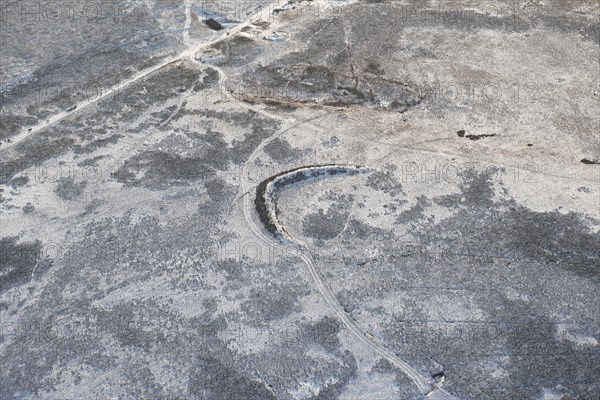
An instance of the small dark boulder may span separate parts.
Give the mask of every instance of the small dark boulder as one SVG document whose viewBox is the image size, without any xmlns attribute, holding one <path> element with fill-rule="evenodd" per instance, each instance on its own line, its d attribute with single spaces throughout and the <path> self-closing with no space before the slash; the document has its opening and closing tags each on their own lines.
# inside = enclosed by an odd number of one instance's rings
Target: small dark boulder
<svg viewBox="0 0 600 400">
<path fill-rule="evenodd" d="M 212 18 L 211 18 L 207 20 L 206 23 L 211 29 L 216 30 L 220 30 L 224 29 L 222 25 L 217 21 Z"/>
<path fill-rule="evenodd" d="M 592 165 L 597 164 L 595 165 L 600 165 L 600 160 L 595 160 L 585 159 L 585 158 L 581 160 L 581 163 L 588 164 L 588 165 Z"/>
</svg>

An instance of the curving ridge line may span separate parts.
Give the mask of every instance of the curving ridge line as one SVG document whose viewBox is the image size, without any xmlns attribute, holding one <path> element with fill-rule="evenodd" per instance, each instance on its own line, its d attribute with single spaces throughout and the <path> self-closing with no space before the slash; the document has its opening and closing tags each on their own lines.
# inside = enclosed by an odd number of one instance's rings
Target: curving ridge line
<svg viewBox="0 0 600 400">
<path fill-rule="evenodd" d="M 328 176 L 345 175 L 354 175 L 371 172 L 371 168 L 355 165 L 345 165 L 329 164 L 331 165 L 311 166 L 302 167 L 282 172 L 272 176 L 261 182 L 256 188 L 255 207 L 261 221 L 265 227 L 271 234 L 277 238 L 300 246 L 306 248 L 305 244 L 292 237 L 278 219 L 279 211 L 274 200 L 276 191 L 290 185 L 305 181 L 323 178 Z"/>
<path fill-rule="evenodd" d="M 260 220 L 264 227 L 272 236 L 267 235 L 256 225 L 250 210 L 250 200 L 247 196 L 244 201 L 244 215 L 255 234 L 264 240 L 277 246 L 285 244 L 294 245 L 284 247 L 302 259 L 309 268 L 310 273 L 320 293 L 337 316 L 341 320 L 348 330 L 364 344 L 389 362 L 397 367 L 411 379 L 426 398 L 433 399 L 457 399 L 439 387 L 433 379 L 422 374 L 398 356 L 386 348 L 371 335 L 361 329 L 355 320 L 351 318 L 338 301 L 333 292 L 318 269 L 314 260 L 306 244 L 291 236 L 278 219 L 279 211 L 276 206 L 275 197 L 276 191 L 293 184 L 304 181 L 343 175 L 350 176 L 375 171 L 367 166 L 330 164 L 326 165 L 302 167 L 282 172 L 266 179 L 257 186 L 254 204 Z"/>
</svg>

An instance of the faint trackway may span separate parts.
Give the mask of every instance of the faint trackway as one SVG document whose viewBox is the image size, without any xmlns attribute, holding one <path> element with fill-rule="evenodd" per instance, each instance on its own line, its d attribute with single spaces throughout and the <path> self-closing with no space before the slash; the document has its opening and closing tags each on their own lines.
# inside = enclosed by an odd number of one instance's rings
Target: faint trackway
<svg viewBox="0 0 600 400">
<path fill-rule="evenodd" d="M 346 327 L 358 340 L 407 375 L 414 383 L 425 398 L 432 400 L 452 400 L 456 398 L 443 390 L 433 379 L 422 374 L 387 348 L 359 326 L 357 322 L 346 312 L 325 280 L 317 266 L 307 244 L 291 237 L 279 223 L 284 237 L 292 241 L 291 246 L 284 245 L 273 237 L 265 233 L 256 217 L 251 197 L 245 195 L 250 194 L 250 187 L 246 177 L 250 176 L 248 169 L 251 162 L 264 147 L 273 140 L 281 136 L 292 129 L 306 125 L 317 128 L 312 123 L 316 120 L 328 115 L 330 111 L 303 121 L 298 121 L 293 118 L 285 119 L 270 113 L 259 107 L 255 107 L 240 100 L 227 90 L 226 86 L 227 76 L 221 68 L 211 65 L 220 75 L 220 91 L 232 101 L 250 110 L 281 122 L 283 126 L 278 132 L 262 142 L 249 157 L 243 168 L 240 180 L 241 184 L 241 195 L 244 199 L 242 207 L 244 218 L 255 235 L 267 243 L 299 257 L 307 266 L 311 276 L 320 294 L 327 304 Z M 193 61 L 198 62 L 191 54 L 189 58 Z M 259 375 L 265 383 L 265 379 Z"/>
<path fill-rule="evenodd" d="M 228 76 L 218 67 L 211 65 L 220 75 L 220 89 L 225 96 L 240 105 L 255 112 L 282 122 L 282 128 L 275 134 L 265 140 L 256 147 L 244 165 L 240 179 L 243 202 L 242 209 L 244 218 L 255 235 L 267 243 L 299 257 L 307 266 L 311 276 L 319 292 L 331 309 L 353 335 L 366 346 L 402 371 L 414 382 L 418 389 L 428 400 L 453 400 L 457 398 L 445 392 L 431 377 L 423 375 L 379 342 L 371 335 L 362 329 L 352 317 L 344 310 L 319 270 L 307 245 L 292 237 L 299 247 L 285 245 L 270 235 L 266 234 L 256 216 L 251 197 L 245 195 L 250 194 L 250 185 L 246 178 L 250 176 L 248 169 L 252 161 L 265 146 L 273 140 L 281 136 L 292 129 L 306 125 L 317 128 L 313 122 L 330 114 L 332 110 L 300 122 L 295 119 L 285 119 L 267 112 L 263 108 L 253 106 L 241 101 L 225 88 L 225 84 Z M 190 59 L 198 62 L 191 53 Z"/>
<path fill-rule="evenodd" d="M 352 137 L 352 140 L 370 145 L 377 144 L 383 145 L 387 148 L 391 149 L 387 154 L 377 159 L 375 164 L 379 164 L 383 160 L 396 154 L 398 150 L 404 150 L 448 157 L 458 157 L 463 158 L 470 162 L 475 161 L 492 164 L 500 167 L 511 168 L 515 168 L 515 164 L 492 161 L 483 157 L 477 157 L 470 155 L 466 156 L 463 154 L 456 152 L 429 149 L 415 146 L 432 143 L 461 140 L 462 139 L 453 135 L 412 142 L 404 144 L 396 144 L 389 141 L 371 137 L 367 138 L 363 137 Z M 220 74 L 220 89 L 222 93 L 232 101 L 236 102 L 245 108 L 253 111 L 286 124 L 293 122 L 297 123 L 291 126 L 285 125 L 287 129 L 284 129 L 268 140 L 272 140 L 291 129 L 295 128 L 301 125 L 306 126 L 321 132 L 324 131 L 322 127 L 313 123 L 314 120 L 322 118 L 336 111 L 342 110 L 345 108 L 329 107 L 327 113 L 299 122 L 293 117 L 286 119 L 268 112 L 261 108 L 240 100 L 241 97 L 252 99 L 256 100 L 260 102 L 261 98 L 254 98 L 230 92 L 226 87 L 227 76 L 222 69 L 214 65 L 208 66 L 214 69 Z M 530 173 L 529 177 L 537 175 L 563 179 L 585 183 L 598 183 L 598 180 L 575 177 L 549 173 L 539 170 L 534 162 L 528 162 L 518 166 L 521 171 Z M 307 104 L 300 102 L 281 101 L 281 103 L 292 104 L 296 106 L 304 106 Z M 194 58 L 192 53 L 190 59 L 195 62 L 202 62 Z M 243 191 L 242 194 L 247 194 L 247 191 Z"/>
<path fill-rule="evenodd" d="M 346 312 L 337 299 L 318 268 L 307 244 L 290 236 L 277 221 L 275 225 L 280 227 L 282 236 L 290 239 L 298 245 L 284 245 L 273 237 L 265 233 L 257 219 L 250 196 L 245 196 L 242 209 L 244 217 L 254 234 L 267 243 L 280 248 L 300 258 L 307 266 L 311 276 L 319 292 L 328 305 L 349 331 L 365 345 L 399 369 L 413 381 L 421 393 L 429 399 L 455 399 L 455 397 L 442 390 L 433 379 L 422 374 L 388 349 L 360 327 L 354 319 Z M 246 192 L 250 190 L 249 184 L 245 178 L 247 176 L 249 163 L 245 163 L 241 179 L 242 191 Z M 255 153 L 264 146 L 268 139 L 256 149 Z M 337 166 L 328 166 L 327 168 L 337 168 Z M 272 215 L 276 215 L 273 209 Z"/>
<path fill-rule="evenodd" d="M 158 64 L 141 71 L 129 78 L 121 82 L 114 85 L 105 91 L 103 91 L 97 96 L 83 101 L 77 104 L 75 108 L 70 111 L 64 111 L 56 114 L 48 118 L 43 122 L 31 127 L 23 128 L 20 133 L 10 138 L 10 142 L 7 141 L 0 144 L 0 149 L 8 149 L 19 143 L 31 135 L 52 125 L 110 96 L 118 92 L 128 86 L 142 79 L 167 66 L 190 57 L 197 52 L 220 42 L 241 30 L 248 25 L 265 10 L 263 8 L 259 9 L 252 15 L 238 25 L 231 29 L 225 30 L 223 34 L 217 38 L 213 40 L 199 44 L 195 47 L 190 44 L 189 37 L 189 29 L 191 25 L 191 0 L 185 0 L 185 27 L 183 35 L 184 41 L 187 47 L 183 52 L 176 56 L 170 57 Z M 275 9 L 285 4 L 287 0 L 282 0 L 268 6 Z"/>
</svg>

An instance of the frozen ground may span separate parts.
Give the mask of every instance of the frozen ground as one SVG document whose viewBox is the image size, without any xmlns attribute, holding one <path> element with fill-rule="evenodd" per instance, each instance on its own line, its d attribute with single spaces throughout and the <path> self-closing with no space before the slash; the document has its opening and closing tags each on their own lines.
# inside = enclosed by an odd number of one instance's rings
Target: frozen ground
<svg viewBox="0 0 600 400">
<path fill-rule="evenodd" d="M 0 1 L 1 262 L 0 267 L 0 399 L 302 399 L 399 400 L 428 398 L 597 400 L 600 396 L 600 9 L 598 1 L 373 1 L 149 1 L 16 3 Z M 299 167 L 368 166 L 367 174 L 324 173 L 315 178 L 277 186 L 268 196 L 275 220 L 271 226 L 255 200 L 263 181 Z M 220 20 L 226 29 L 214 32 L 203 22 L 208 16 Z"/>
</svg>

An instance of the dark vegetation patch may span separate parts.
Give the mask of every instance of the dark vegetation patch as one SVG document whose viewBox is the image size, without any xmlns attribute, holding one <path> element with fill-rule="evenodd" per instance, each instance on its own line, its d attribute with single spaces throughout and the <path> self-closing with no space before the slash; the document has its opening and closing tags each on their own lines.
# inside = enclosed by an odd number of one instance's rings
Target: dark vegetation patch
<svg viewBox="0 0 600 400">
<path fill-rule="evenodd" d="M 228 204 L 235 196 L 236 192 L 234 188 L 226 183 L 223 179 L 219 178 L 215 178 L 205 183 L 206 190 L 209 197 L 213 202 L 222 202 Z"/>
<path fill-rule="evenodd" d="M 593 231 L 591 227 L 600 222 L 588 218 L 581 214 L 571 212 L 566 214 L 557 211 L 537 212 L 517 204 L 514 200 L 493 201 L 495 193 L 492 178 L 499 169 L 480 172 L 472 171 L 463 175 L 463 181 L 460 186 L 462 194 L 457 195 L 443 196 L 433 200 L 438 204 L 458 209 L 454 216 L 437 225 L 435 231 L 428 232 L 424 240 L 434 240 L 437 233 L 443 231 L 448 241 L 452 238 L 461 242 L 469 241 L 475 243 L 482 249 L 493 249 L 502 248 L 507 257 L 524 260 L 532 260 L 546 265 L 550 268 L 555 265 L 587 278 L 600 281 L 600 234 Z"/>
<path fill-rule="evenodd" d="M 212 168 L 219 170 L 225 170 L 230 163 L 232 149 L 230 149 L 225 141 L 224 141 L 222 133 L 215 131 L 209 128 L 205 134 L 193 136 L 198 146 L 203 147 L 203 155 L 201 161 Z"/>
<path fill-rule="evenodd" d="M 552 321 L 537 313 L 535 307 L 523 302 L 506 300 L 503 304 L 502 318 L 511 322 L 497 325 L 493 335 L 486 334 L 486 339 L 503 340 L 507 353 L 511 354 L 509 363 L 504 364 L 508 377 L 492 386 L 484 383 L 480 386 L 471 385 L 472 377 L 480 374 L 478 364 L 484 363 L 488 358 L 479 346 L 486 345 L 479 342 L 472 344 L 469 357 L 472 361 L 468 364 L 466 373 L 452 370 L 447 383 L 457 388 L 457 393 L 469 398 L 481 398 L 487 395 L 493 398 L 535 398 L 543 389 L 549 386 L 562 388 L 566 393 L 580 394 L 586 392 L 594 399 L 600 393 L 600 389 L 590 377 L 600 372 L 598 367 L 589 367 L 597 364 L 598 356 L 584 347 L 580 347 L 557 338 L 556 331 L 557 327 Z M 552 363 L 546 361 L 551 357 Z M 477 355 L 481 352 L 482 356 Z"/>
<path fill-rule="evenodd" d="M 364 69 L 364 72 L 376 75 L 381 75 L 381 76 L 385 75 L 385 72 L 381 66 L 377 61 L 372 60 L 370 61 L 369 61 Z"/>
<path fill-rule="evenodd" d="M 132 363 L 123 369 L 123 379 L 130 383 L 127 389 L 127 392 L 131 397 L 140 399 L 143 398 L 163 398 L 167 396 L 160 382 L 158 382 L 154 372 L 148 365 L 142 365 Z"/>
<path fill-rule="evenodd" d="M 210 67 L 203 70 L 203 77 L 195 84 L 193 89 L 195 92 L 199 92 L 210 89 L 214 88 L 218 85 L 220 81 L 220 77 L 219 72 L 215 69 Z"/>
<path fill-rule="evenodd" d="M 207 179 L 215 176 L 215 171 L 200 158 L 187 157 L 183 157 L 179 155 L 157 151 L 147 151 L 134 156 L 128 160 L 115 172 L 111 174 L 111 177 L 124 184 L 135 186 L 142 186 L 157 190 L 166 188 L 170 186 L 188 185 L 192 182 L 199 180 Z"/>
<path fill-rule="evenodd" d="M 402 185 L 391 172 L 387 171 L 379 171 L 372 174 L 367 178 L 366 185 L 376 190 L 379 190 L 393 197 L 404 193 L 402 189 Z"/>
<path fill-rule="evenodd" d="M 423 219 L 425 215 L 425 209 L 431 204 L 426 197 L 421 195 L 422 196 L 417 197 L 417 203 L 409 209 L 400 213 L 400 214 L 394 223 L 398 224 L 403 225 Z"/>
<path fill-rule="evenodd" d="M 97 322 L 97 326 L 102 327 L 113 337 L 117 340 L 122 347 L 139 350 L 147 352 L 155 351 L 162 343 L 167 343 L 170 338 L 165 331 L 153 327 L 135 318 L 143 315 L 167 320 L 173 317 L 169 311 L 165 311 L 157 304 L 152 301 L 139 301 L 132 304 L 124 304 L 120 307 L 116 307 L 109 310 L 101 310 L 96 314 Z"/>
<path fill-rule="evenodd" d="M 78 199 L 85 189 L 87 185 L 86 181 L 76 182 L 73 177 L 64 177 L 60 178 L 54 190 L 57 195 L 63 200 L 68 201 L 74 201 Z"/>
<path fill-rule="evenodd" d="M 297 288 L 293 286 L 285 284 L 276 284 L 263 288 L 255 288 L 251 289 L 247 300 L 241 305 L 241 309 L 254 321 L 265 322 L 279 320 L 284 318 L 295 312 L 301 311 L 300 298 L 310 293 L 304 288 Z"/>
<path fill-rule="evenodd" d="M 37 121 L 37 118 L 31 116 L 4 114 L 0 118 L 0 141 L 9 141 L 8 139 L 13 136 L 17 134 L 25 127 L 34 125 Z"/>
<path fill-rule="evenodd" d="M 268 144 L 264 147 L 264 151 L 275 161 L 281 163 L 289 162 L 294 160 L 298 158 L 303 153 L 302 149 L 294 148 L 286 140 L 279 138 L 275 138 Z"/>
<path fill-rule="evenodd" d="M 253 377 L 247 375 L 238 365 L 223 362 L 210 352 L 208 353 L 200 353 L 197 358 L 194 369 L 190 375 L 188 386 L 188 392 L 192 399 L 213 400 L 227 400 L 236 399 L 261 400 L 276 399 L 275 395 L 271 392 L 267 386 Z"/>
<path fill-rule="evenodd" d="M 32 278 L 32 274 L 35 270 L 37 274 L 42 273 L 50 267 L 51 261 L 42 259 L 42 246 L 41 241 L 18 243 L 18 237 L 5 237 L 0 240 L 0 294 L 9 289 L 23 284 L 27 282 Z"/>
<path fill-rule="evenodd" d="M 9 183 L 13 188 L 16 188 L 25 186 L 29 181 L 29 177 L 25 175 L 20 175 L 22 176 L 17 176 L 12 178 Z"/>
<path fill-rule="evenodd" d="M 367 224 L 357 220 L 351 219 L 348 224 L 348 228 L 346 230 L 346 236 L 351 236 L 370 243 L 378 243 L 384 240 L 389 240 L 394 237 L 393 233 L 388 230 L 373 226 Z"/>
<path fill-rule="evenodd" d="M 36 133 L 35 140 L 27 140 L 15 145 L 16 151 L 19 155 L 17 160 L 5 160 L 8 165 L 15 166 L 8 171 L 3 171 L 2 175 L 2 179 L 9 179 L 30 168 L 41 164 L 62 154 L 70 149 L 75 143 L 74 137 L 67 137 L 70 133 L 55 127 L 45 131 Z"/>
<path fill-rule="evenodd" d="M 334 238 L 341 233 L 348 219 L 349 214 L 347 210 L 339 210 L 332 207 L 325 211 L 321 208 L 316 212 L 306 216 L 303 222 L 303 234 L 315 239 L 325 240 L 329 240 Z"/>
<path fill-rule="evenodd" d="M 315 323 L 310 323 L 304 327 L 305 336 L 311 338 L 313 342 L 320 345 L 328 352 L 336 353 L 340 347 L 340 343 L 338 337 L 342 327 L 342 324 L 337 319 L 330 317 L 324 317 L 324 318 Z"/>
<path fill-rule="evenodd" d="M 325 317 L 315 323 L 310 323 L 303 325 L 300 335 L 305 338 L 306 343 L 315 343 L 321 346 L 325 351 L 335 354 L 338 358 L 339 362 L 332 372 L 337 379 L 333 382 L 326 381 L 318 395 L 310 398 L 314 400 L 332 400 L 340 398 L 350 380 L 356 376 L 358 367 L 355 359 L 351 352 L 341 350 L 341 344 L 338 337 L 343 325 L 336 319 L 331 317 Z"/>
<path fill-rule="evenodd" d="M 337 190 L 328 190 L 324 195 L 319 197 L 319 201 L 325 200 L 334 203 L 336 207 L 341 208 L 349 208 L 354 200 L 354 195 L 350 194 L 345 194 Z"/>
<path fill-rule="evenodd" d="M 563 214 L 557 211 L 549 212 L 534 212 L 522 206 L 514 206 L 502 214 L 504 222 L 489 227 L 488 235 L 498 235 L 502 242 L 506 243 L 506 248 L 511 249 L 520 257 L 538 261 L 550 266 L 555 264 L 580 276 L 600 282 L 600 234 L 592 231 L 590 227 L 590 221 L 581 215 L 573 212 Z"/>
<path fill-rule="evenodd" d="M 117 97 L 101 101 L 101 109 L 106 112 L 111 112 L 114 119 L 125 121 L 131 121 L 137 119 L 138 116 L 152 105 L 163 104 L 169 100 L 178 97 L 182 94 L 193 89 L 197 83 L 203 76 L 203 71 L 186 63 L 180 63 L 164 69 L 157 75 L 132 85 L 117 95 Z M 146 90 L 140 90 L 142 85 Z"/>
<path fill-rule="evenodd" d="M 95 166 L 100 159 L 106 158 L 106 155 L 100 155 L 81 161 L 78 165 L 82 167 Z"/>
<path fill-rule="evenodd" d="M 585 40 L 591 41 L 599 45 L 600 45 L 600 26 L 594 18 L 587 19 L 573 14 L 569 15 L 562 10 L 558 10 L 553 13 L 547 13 L 535 17 L 538 23 L 542 25 L 547 29 L 551 31 L 556 31 L 569 34 L 573 33 L 579 35 Z M 560 3 L 564 3 L 567 9 L 571 9 L 577 2 L 557 2 L 551 5 L 561 7 Z"/>
<path fill-rule="evenodd" d="M 231 159 L 234 163 L 239 164 L 247 160 L 254 150 L 267 138 L 273 135 L 277 130 L 279 123 L 263 118 L 259 117 L 255 112 L 251 111 L 246 116 L 242 123 L 244 123 L 250 128 L 250 132 L 244 134 L 243 140 L 235 140 L 232 142 Z"/>
<path fill-rule="evenodd" d="M 448 207 L 468 206 L 482 208 L 486 208 L 492 206 L 495 193 L 493 180 L 492 178 L 495 173 L 499 171 L 496 167 L 485 171 L 477 171 L 473 169 L 467 169 L 462 174 L 462 179 L 459 185 L 461 192 L 460 194 L 446 195 L 433 199 L 435 203 Z"/>
</svg>

